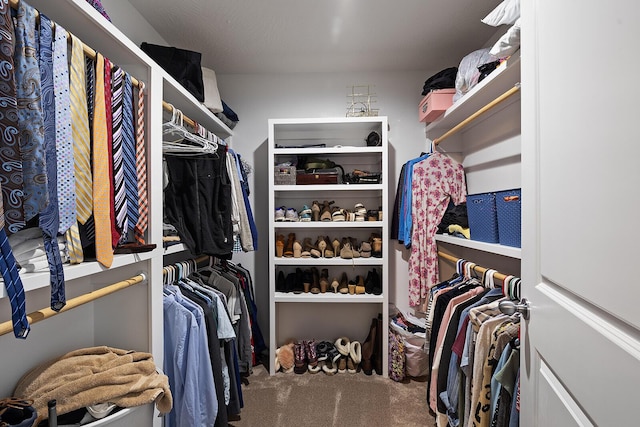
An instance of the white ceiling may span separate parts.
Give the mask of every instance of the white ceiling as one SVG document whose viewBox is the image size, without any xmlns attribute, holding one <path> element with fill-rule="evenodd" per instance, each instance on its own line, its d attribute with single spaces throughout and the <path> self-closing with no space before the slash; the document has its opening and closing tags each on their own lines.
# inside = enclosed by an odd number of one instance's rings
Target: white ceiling
<svg viewBox="0 0 640 427">
<path fill-rule="evenodd" d="M 464 55 L 483 46 L 497 31 L 479 21 L 498 4 L 499 0 L 191 0 L 128 0 L 171 46 L 202 52 L 202 65 L 214 69 L 219 74 L 247 73 L 314 72 L 392 71 L 438 70 L 452 66 L 457 66 Z"/>
</svg>

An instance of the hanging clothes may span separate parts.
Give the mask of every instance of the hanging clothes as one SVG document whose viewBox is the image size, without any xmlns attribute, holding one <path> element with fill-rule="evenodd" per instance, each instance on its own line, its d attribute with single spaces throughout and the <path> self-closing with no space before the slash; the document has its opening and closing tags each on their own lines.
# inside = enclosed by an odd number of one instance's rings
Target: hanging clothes
<svg viewBox="0 0 640 427">
<path fill-rule="evenodd" d="M 418 306 L 428 294 L 429 289 L 439 282 L 437 254 L 437 245 L 435 239 L 437 228 L 451 198 L 455 205 L 466 201 L 466 187 L 463 166 L 443 154 L 437 152 L 432 154 L 427 158 L 418 162 L 413 166 L 411 198 L 411 210 L 412 214 L 411 227 L 411 253 L 409 259 L 409 306 Z"/>
</svg>

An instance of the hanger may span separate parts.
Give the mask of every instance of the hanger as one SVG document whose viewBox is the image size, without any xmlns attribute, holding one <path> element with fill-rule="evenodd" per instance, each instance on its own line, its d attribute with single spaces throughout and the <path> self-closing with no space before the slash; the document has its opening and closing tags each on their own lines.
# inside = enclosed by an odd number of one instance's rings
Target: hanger
<svg viewBox="0 0 640 427">
<path fill-rule="evenodd" d="M 172 116 L 170 121 L 163 123 L 163 153 L 168 153 L 176 155 L 213 154 L 217 156 L 218 145 L 216 141 L 208 139 L 197 133 L 189 132 L 184 125 L 184 120 L 183 113 L 179 110 L 170 104 L 172 111 Z M 207 130 L 196 122 L 196 132 L 204 133 L 206 135 Z"/>
</svg>

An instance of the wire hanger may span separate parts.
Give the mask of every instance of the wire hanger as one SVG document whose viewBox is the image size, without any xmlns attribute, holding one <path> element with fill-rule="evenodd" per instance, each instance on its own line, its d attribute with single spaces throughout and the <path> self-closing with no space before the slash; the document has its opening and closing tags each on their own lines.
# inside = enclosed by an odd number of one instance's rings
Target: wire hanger
<svg viewBox="0 0 640 427">
<path fill-rule="evenodd" d="M 184 125 L 184 120 L 183 113 L 178 109 L 171 105 L 172 111 L 172 116 L 170 121 L 163 123 L 163 153 L 167 153 L 176 155 L 213 154 L 217 154 L 218 145 L 216 141 L 208 139 L 196 133 L 189 132 Z M 196 132 L 209 132 L 197 123 L 196 123 Z"/>
</svg>

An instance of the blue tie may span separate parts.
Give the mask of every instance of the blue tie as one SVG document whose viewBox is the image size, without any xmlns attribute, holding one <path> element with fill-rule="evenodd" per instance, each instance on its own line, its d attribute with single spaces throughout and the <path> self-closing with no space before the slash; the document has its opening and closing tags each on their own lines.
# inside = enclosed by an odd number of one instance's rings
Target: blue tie
<svg viewBox="0 0 640 427">
<path fill-rule="evenodd" d="M 123 140 L 123 160 L 125 184 L 127 204 L 128 230 L 133 230 L 138 221 L 139 216 L 138 199 L 138 188 L 136 164 L 136 144 L 134 128 L 133 101 L 133 87 L 131 77 L 127 72 L 124 80 L 123 103 L 122 132 Z M 123 230 L 123 234 L 126 234 L 126 230 Z"/>
<path fill-rule="evenodd" d="M 26 306 L 23 285 L 17 271 L 15 261 L 4 229 L 5 223 L 5 217 L 2 200 L 0 200 L 0 274 L 3 279 L 12 310 L 12 319 L 14 334 L 17 338 L 25 339 L 31 329 L 26 316 Z M 5 66 L 11 58 L 5 58 L 4 53 L 12 49 L 4 49 L 7 42 L 11 48 L 11 41 L 4 36 L 13 34 L 13 28 L 10 7 L 7 0 L 0 0 L 0 28 L 3 32 L 3 37 L 0 38 L 1 50 L 0 64 L 3 70 L 7 70 L 8 81 L 13 82 L 13 66 Z M 16 99 L 15 86 L 0 84 L 0 95 L 6 104 L 1 111 L 3 115 L 11 116 L 10 107 L 16 105 Z M 16 135 L 18 130 L 14 127 L 1 124 L 2 135 Z M 0 199 L 2 196 L 2 192 L 0 192 Z M 17 149 L 17 145 L 12 148 Z"/>
<path fill-rule="evenodd" d="M 23 183 L 25 220 L 29 221 L 42 211 L 47 203 L 47 192 L 42 111 L 41 113 L 40 73 L 38 66 L 37 50 L 35 32 L 36 10 L 24 2 L 20 2 L 18 11 L 13 11 L 17 16 L 15 32 L 16 38 L 14 58 L 15 64 L 15 77 L 17 93 L 18 119 L 23 170 Z"/>
<path fill-rule="evenodd" d="M 50 270 L 51 304 L 52 309 L 58 311 L 65 305 L 65 289 L 64 272 L 57 241 L 57 233 L 59 226 L 59 219 L 57 187 L 56 123 L 54 85 L 52 41 L 52 30 L 51 21 L 44 15 L 40 13 L 40 39 L 39 60 L 41 80 L 42 106 L 44 129 L 44 137 L 49 204 L 40 214 L 39 225 L 43 232 L 44 245 Z"/>
</svg>

